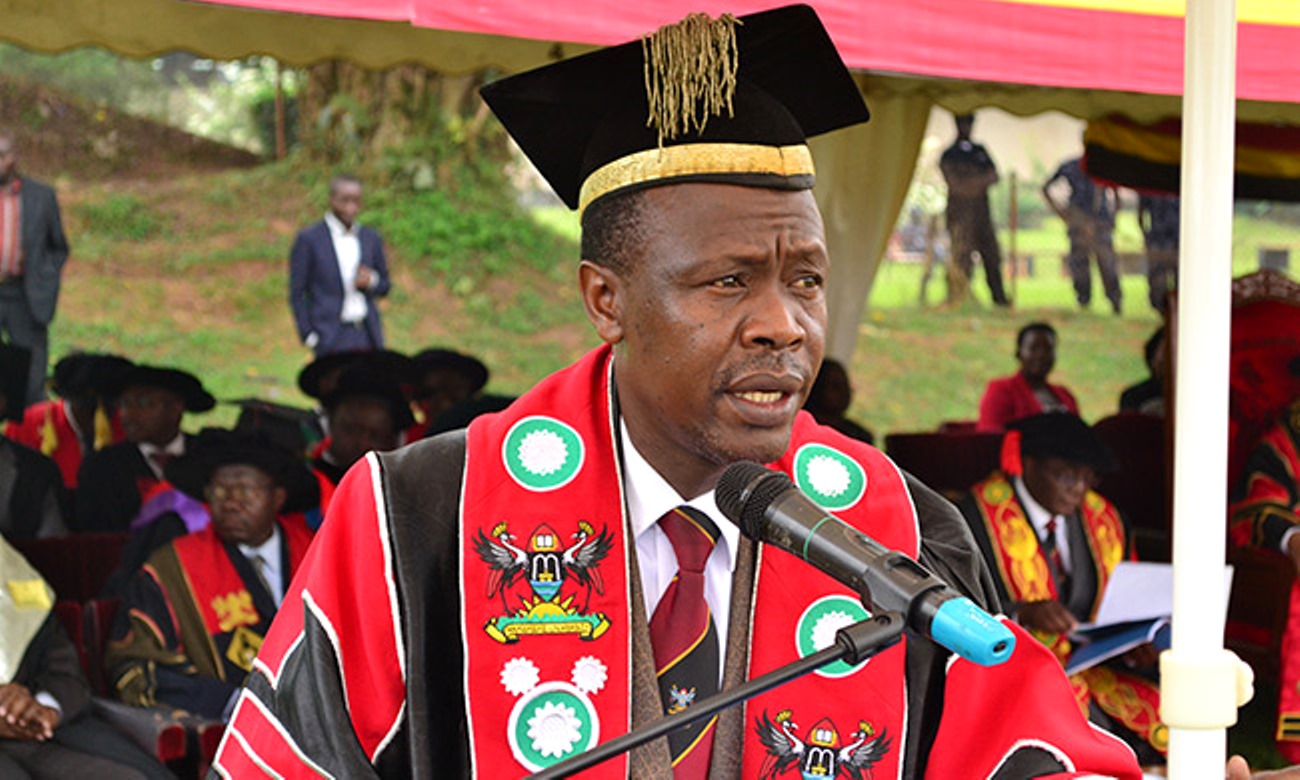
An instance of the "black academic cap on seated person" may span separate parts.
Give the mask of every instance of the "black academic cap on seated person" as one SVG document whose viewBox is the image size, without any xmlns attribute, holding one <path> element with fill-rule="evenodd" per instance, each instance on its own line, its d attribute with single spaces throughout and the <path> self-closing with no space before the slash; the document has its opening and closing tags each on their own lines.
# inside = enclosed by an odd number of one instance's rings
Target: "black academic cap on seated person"
<svg viewBox="0 0 1300 780">
<path fill-rule="evenodd" d="M 51 383 L 52 391 L 63 398 L 87 398 L 104 397 L 106 389 L 116 385 L 121 374 L 134 365 L 130 360 L 120 356 L 106 353 L 74 352 L 63 357 L 54 366 Z"/>
<path fill-rule="evenodd" d="M 566 205 L 581 210 L 595 200 L 614 192 L 685 181 L 708 181 L 787 189 L 810 189 L 815 178 L 806 138 L 868 120 L 870 114 L 854 82 L 813 8 L 798 4 L 735 18 L 725 16 L 716 21 L 697 13 L 637 41 L 608 48 L 494 82 L 481 89 L 482 97 Z"/>
<path fill-rule="evenodd" d="M 361 398 L 379 401 L 387 406 L 399 431 L 404 431 L 415 423 L 409 401 L 398 385 L 391 376 L 367 370 L 364 366 L 350 366 L 340 375 L 334 389 L 321 400 L 324 408 L 332 414 L 338 405 L 350 399 Z"/>
<path fill-rule="evenodd" d="M 472 386 L 471 393 L 476 392 L 487 383 L 489 376 L 488 368 L 475 357 L 449 349 L 441 348 L 429 348 L 418 353 L 412 358 L 418 373 L 444 368 L 464 376 Z"/>
<path fill-rule="evenodd" d="M 0 393 L 5 397 L 5 419 L 21 421 L 26 404 L 26 390 L 30 366 L 31 354 L 30 350 L 9 344 L 0 344 Z"/>
<path fill-rule="evenodd" d="M 1099 472 L 1114 471 L 1118 466 L 1113 454 L 1091 427 L 1076 415 L 1068 412 L 1050 412 L 1027 417 L 1008 424 L 1007 429 L 1020 432 L 1020 449 L 1022 457 L 1056 457 L 1073 463 L 1087 465 Z"/>
<path fill-rule="evenodd" d="M 330 381 L 338 376 L 339 372 L 358 365 L 368 371 L 383 374 L 394 380 L 399 386 L 411 384 L 415 379 L 414 363 L 410 357 L 391 349 L 347 351 L 328 354 L 317 358 L 303 368 L 298 375 L 297 383 L 301 391 L 308 396 L 319 399 L 328 394 Z"/>
<path fill-rule="evenodd" d="M 205 428 L 187 446 L 186 454 L 169 462 L 165 468 L 165 475 L 170 483 L 183 492 L 200 501 L 206 501 L 206 488 L 214 472 L 222 466 L 248 465 L 266 474 L 276 485 L 285 488 L 287 495 L 283 512 L 304 511 L 320 505 L 319 484 L 307 467 L 301 455 L 285 449 L 262 432 L 234 431 L 218 428 Z"/>
<path fill-rule="evenodd" d="M 160 388 L 171 392 L 180 397 L 187 412 L 204 412 L 213 409 L 217 401 L 203 386 L 200 380 L 192 374 L 178 369 L 136 364 L 118 374 L 109 388 L 109 395 L 116 396 L 129 387 L 143 386 Z"/>
</svg>

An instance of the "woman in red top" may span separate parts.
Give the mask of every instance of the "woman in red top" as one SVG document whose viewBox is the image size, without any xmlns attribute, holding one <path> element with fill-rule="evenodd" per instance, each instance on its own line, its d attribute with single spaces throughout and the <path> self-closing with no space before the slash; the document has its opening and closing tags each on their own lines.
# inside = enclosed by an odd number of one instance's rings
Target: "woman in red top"
<svg viewBox="0 0 1300 780">
<path fill-rule="evenodd" d="M 1048 383 L 1046 378 L 1055 365 L 1057 332 L 1046 322 L 1032 322 L 1018 331 L 1016 356 L 1020 364 L 1020 371 L 1014 375 L 989 381 L 980 404 L 978 431 L 1002 432 L 1010 422 L 1039 413 L 1055 411 L 1068 411 L 1077 415 L 1079 411 L 1075 396 L 1065 387 Z"/>
</svg>

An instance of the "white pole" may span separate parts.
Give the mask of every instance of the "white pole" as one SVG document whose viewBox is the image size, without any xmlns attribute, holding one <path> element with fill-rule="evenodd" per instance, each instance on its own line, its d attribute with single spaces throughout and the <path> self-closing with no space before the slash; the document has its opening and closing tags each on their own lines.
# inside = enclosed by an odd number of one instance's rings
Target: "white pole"
<svg viewBox="0 0 1300 780">
<path fill-rule="evenodd" d="M 1235 0 L 1188 0 L 1185 33 L 1185 74 L 1182 136 L 1181 251 L 1176 330 L 1177 350 L 1173 556 L 1175 570 L 1172 649 L 1162 655 L 1162 718 L 1170 728 L 1169 778 L 1222 778 L 1226 749 L 1225 728 L 1236 722 L 1240 662 L 1223 647 L 1224 592 L 1216 585 L 1225 560 L 1225 538 L 1229 340 L 1230 332 L 1236 40 Z"/>
</svg>

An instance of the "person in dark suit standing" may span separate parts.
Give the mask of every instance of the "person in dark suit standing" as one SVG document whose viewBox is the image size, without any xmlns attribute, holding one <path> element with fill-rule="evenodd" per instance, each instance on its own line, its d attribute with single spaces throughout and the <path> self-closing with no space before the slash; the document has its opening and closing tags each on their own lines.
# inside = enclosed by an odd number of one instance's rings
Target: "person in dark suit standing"
<svg viewBox="0 0 1300 780">
<path fill-rule="evenodd" d="M 48 327 L 53 318 L 59 291 L 61 272 L 70 251 L 62 226 L 59 207 L 53 188 L 17 173 L 18 151 L 16 138 L 11 131 L 0 128 L 0 331 L 5 341 L 31 351 L 26 397 L 27 404 L 43 400 L 48 357 Z"/>
<path fill-rule="evenodd" d="M 290 254 L 290 299 L 299 338 L 319 356 L 338 352 L 384 348 L 384 339 L 377 299 L 388 294 L 391 286 L 382 241 L 376 231 L 355 223 L 362 204 L 362 183 L 354 176 L 341 174 L 331 179 L 328 211 L 324 218 L 299 232 Z"/>
</svg>

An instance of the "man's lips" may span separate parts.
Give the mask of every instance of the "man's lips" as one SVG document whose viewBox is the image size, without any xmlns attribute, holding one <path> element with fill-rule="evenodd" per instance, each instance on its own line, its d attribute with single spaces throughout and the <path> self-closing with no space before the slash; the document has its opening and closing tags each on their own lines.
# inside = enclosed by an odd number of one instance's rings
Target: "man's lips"
<svg viewBox="0 0 1300 780">
<path fill-rule="evenodd" d="M 788 423 L 791 414 L 795 409 L 803 387 L 803 380 L 795 375 L 757 375 L 743 378 L 730 384 L 725 392 L 733 401 L 733 405 L 748 423 L 760 425 L 774 425 Z"/>
</svg>

